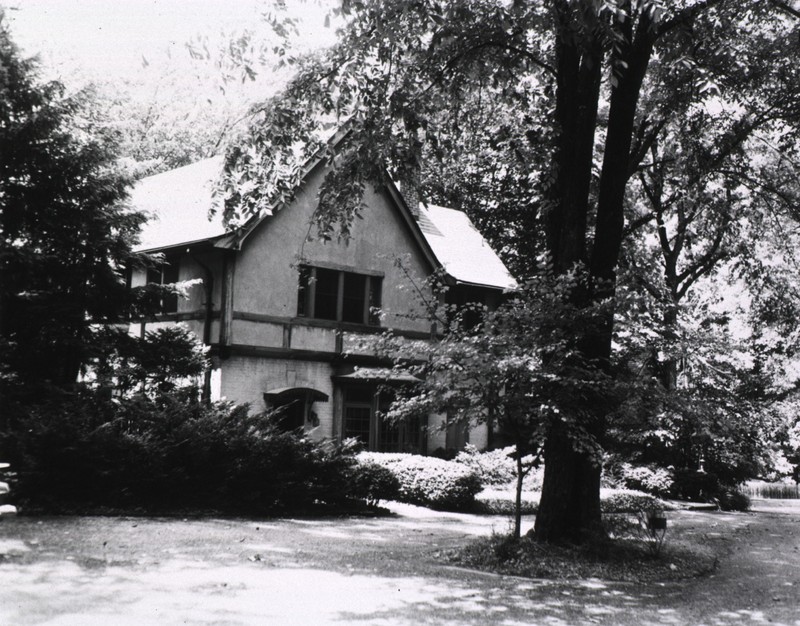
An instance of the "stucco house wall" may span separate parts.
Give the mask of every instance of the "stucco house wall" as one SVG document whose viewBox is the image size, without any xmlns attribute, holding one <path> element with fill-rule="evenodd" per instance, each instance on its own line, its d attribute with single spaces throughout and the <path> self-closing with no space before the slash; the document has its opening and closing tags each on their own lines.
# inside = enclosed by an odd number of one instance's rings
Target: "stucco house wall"
<svg viewBox="0 0 800 626">
<path fill-rule="evenodd" d="M 430 331 L 430 322 L 422 317 L 416 320 L 405 317 L 412 307 L 408 281 L 394 261 L 401 257 L 411 274 L 423 279 L 433 270 L 416 254 L 411 254 L 416 245 L 386 191 L 367 190 L 364 200 L 369 209 L 353 225 L 350 241 L 324 241 L 318 238 L 307 239 L 317 199 L 317 193 L 324 171 L 318 167 L 310 175 L 306 184 L 289 207 L 265 219 L 247 239 L 236 261 L 234 308 L 237 312 L 285 317 L 297 316 L 298 263 L 359 272 L 371 272 L 383 277 L 382 308 L 386 313 L 381 325 L 405 330 Z M 237 332 L 240 325 L 236 325 L 233 332 L 233 343 L 242 343 Z M 320 342 L 320 338 L 308 337 L 309 341 Z"/>
<path fill-rule="evenodd" d="M 463 213 L 439 207 L 420 208 L 421 215 L 413 213 L 393 186 L 365 191 L 363 218 L 355 221 L 349 241 L 322 241 L 310 227 L 324 170 L 320 165 L 310 168 L 290 205 L 252 223 L 233 237 L 223 229 L 217 216 L 217 224 L 197 223 L 207 215 L 211 198 L 206 185 L 214 164 L 203 162 L 143 180 L 134 191 L 133 202 L 155 213 L 155 221 L 145 230 L 141 250 L 160 253 L 171 268 L 177 267 L 179 281 L 193 281 L 176 310 L 131 324 L 131 332 L 138 333 L 177 321 L 185 324 L 211 347 L 214 366 L 208 391 L 211 397 L 249 403 L 255 412 L 298 398 L 305 398 L 304 429 L 314 439 L 339 438 L 352 431 L 353 416 L 367 410 L 362 389 L 372 393 L 370 446 L 411 446 L 414 451 L 427 452 L 463 444 L 463 437 L 454 437 L 443 415 L 429 415 L 424 436 L 415 443 L 407 428 L 399 435 L 380 422 L 379 404 L 387 391 L 376 372 L 387 371 L 371 354 L 357 348 L 361 336 L 390 329 L 414 339 L 431 338 L 432 326 L 417 304 L 408 274 L 420 281 L 443 267 L 456 288 L 463 280 L 470 290 L 484 290 L 490 304 L 514 281 Z M 298 294 L 301 265 L 380 277 L 382 315 L 379 326 L 339 322 L 298 315 Z M 484 424 L 470 429 L 468 440 L 481 448 L 488 443 L 488 430 Z M 131 286 L 144 285 L 149 277 L 141 269 L 131 275 Z"/>
</svg>

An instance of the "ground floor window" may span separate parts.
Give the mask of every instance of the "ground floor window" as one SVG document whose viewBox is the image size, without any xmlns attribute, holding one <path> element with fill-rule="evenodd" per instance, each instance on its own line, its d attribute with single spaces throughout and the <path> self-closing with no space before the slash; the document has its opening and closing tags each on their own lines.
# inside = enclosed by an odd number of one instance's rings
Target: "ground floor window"
<svg viewBox="0 0 800 626">
<path fill-rule="evenodd" d="M 446 418 L 446 450 L 460 451 L 465 449 L 467 443 L 469 443 L 469 426 L 466 420 L 457 418 L 455 411 L 448 411 Z"/>
<path fill-rule="evenodd" d="M 368 450 L 384 452 L 397 452 L 424 453 L 424 430 L 419 418 L 396 423 L 387 421 L 384 416 L 389 409 L 394 396 L 391 389 L 373 384 L 362 384 L 346 385 L 342 391 L 343 399 L 342 432 L 343 438 L 355 438 L 362 442 Z"/>
<path fill-rule="evenodd" d="M 303 398 L 297 398 L 283 401 L 274 407 L 275 412 L 275 419 L 279 428 L 284 431 L 292 431 L 304 428 L 306 420 L 306 404 Z"/>
<path fill-rule="evenodd" d="M 267 409 L 271 411 L 276 424 L 283 431 L 293 431 L 319 425 L 319 421 L 313 407 L 315 401 L 327 402 L 329 396 L 317 390 L 304 387 L 284 388 L 274 389 L 264 393 L 264 398 Z"/>
</svg>

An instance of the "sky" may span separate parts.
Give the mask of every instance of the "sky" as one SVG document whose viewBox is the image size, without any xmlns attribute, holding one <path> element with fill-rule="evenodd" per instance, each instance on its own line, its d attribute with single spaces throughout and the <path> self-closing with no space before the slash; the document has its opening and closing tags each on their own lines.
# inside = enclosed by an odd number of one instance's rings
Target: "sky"
<svg viewBox="0 0 800 626">
<path fill-rule="evenodd" d="M 0 0 L 0 6 L 4 7 L 14 41 L 29 55 L 39 55 L 45 67 L 54 72 L 68 74 L 73 71 L 104 78 L 122 77 L 135 72 L 142 66 L 144 56 L 150 63 L 169 53 L 173 56 L 186 55 L 185 43 L 198 36 L 206 36 L 213 40 L 223 32 L 231 32 L 249 27 L 259 27 L 261 12 L 272 10 L 272 3 L 264 0 Z M 333 29 L 323 26 L 328 4 L 328 0 L 286 0 L 287 13 L 301 20 L 298 47 L 305 48 L 328 45 L 336 39 Z"/>
</svg>

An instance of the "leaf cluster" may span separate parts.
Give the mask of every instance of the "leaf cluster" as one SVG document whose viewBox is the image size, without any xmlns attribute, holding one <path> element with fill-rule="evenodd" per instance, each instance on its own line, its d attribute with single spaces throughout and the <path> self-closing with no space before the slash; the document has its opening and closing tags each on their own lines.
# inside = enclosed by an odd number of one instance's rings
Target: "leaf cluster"
<svg viewBox="0 0 800 626">
<path fill-rule="evenodd" d="M 25 380 L 72 384 L 91 347 L 91 323 L 118 322 L 128 311 L 128 294 L 125 282 L 125 267 L 148 263 L 147 259 L 130 251 L 145 217 L 124 207 L 129 181 L 115 165 L 114 141 L 97 128 L 87 110 L 87 94 L 67 95 L 61 83 L 39 81 L 36 62 L 23 58 L 11 40 L 0 13 L 0 342 L 4 366 L 10 373 Z"/>
</svg>

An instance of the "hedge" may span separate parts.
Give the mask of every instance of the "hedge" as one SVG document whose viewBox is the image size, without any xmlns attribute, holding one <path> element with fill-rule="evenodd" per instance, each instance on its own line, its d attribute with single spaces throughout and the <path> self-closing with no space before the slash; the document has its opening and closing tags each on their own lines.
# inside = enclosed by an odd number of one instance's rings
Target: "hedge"
<svg viewBox="0 0 800 626">
<path fill-rule="evenodd" d="M 465 510 L 473 507 L 475 496 L 482 488 L 479 477 L 474 471 L 458 463 L 442 460 L 437 458 L 406 454 L 361 453 L 358 457 L 359 463 L 376 463 L 390 470 L 398 480 L 400 485 L 398 496 L 399 501 L 426 506 L 442 510 Z"/>
</svg>

